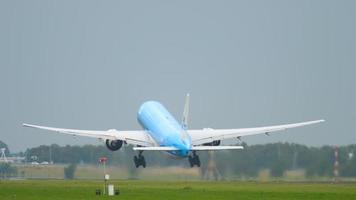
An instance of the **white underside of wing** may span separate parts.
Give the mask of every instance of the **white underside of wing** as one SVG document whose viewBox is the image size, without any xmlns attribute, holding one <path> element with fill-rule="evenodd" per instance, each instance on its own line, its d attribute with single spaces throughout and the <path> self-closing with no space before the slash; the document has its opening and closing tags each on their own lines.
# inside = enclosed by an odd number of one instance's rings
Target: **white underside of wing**
<svg viewBox="0 0 356 200">
<path fill-rule="evenodd" d="M 324 120 L 318 120 L 314 121 L 311 121 L 299 123 L 281 125 L 251 128 L 233 129 L 212 129 L 192 130 L 188 130 L 188 134 L 189 134 L 192 140 L 192 144 L 195 145 L 200 145 L 202 144 L 211 142 L 215 140 L 222 140 L 234 138 L 238 137 L 268 133 L 285 130 L 290 128 L 294 128 L 313 124 L 324 122 Z"/>
<path fill-rule="evenodd" d="M 56 132 L 75 136 L 79 136 L 90 137 L 105 140 L 107 139 L 112 140 L 120 140 L 124 141 L 129 144 L 145 146 L 154 146 L 156 145 L 154 140 L 144 131 L 120 131 L 113 129 L 105 131 L 89 130 L 82 130 L 70 129 L 58 128 L 42 126 L 27 124 L 23 124 L 24 127 L 27 127 L 34 128 Z"/>
</svg>

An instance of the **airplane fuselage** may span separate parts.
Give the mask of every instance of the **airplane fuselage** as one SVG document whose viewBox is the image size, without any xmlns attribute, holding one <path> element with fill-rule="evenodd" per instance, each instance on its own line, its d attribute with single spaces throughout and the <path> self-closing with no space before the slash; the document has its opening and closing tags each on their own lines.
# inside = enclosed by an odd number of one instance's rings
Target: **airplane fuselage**
<svg viewBox="0 0 356 200">
<path fill-rule="evenodd" d="M 191 139 L 189 135 L 186 131 L 182 126 L 167 110 L 161 103 L 154 101 L 147 101 L 141 105 L 137 114 L 137 119 L 140 124 L 145 131 L 152 137 L 159 146 L 175 147 L 180 150 L 174 151 L 167 151 L 171 154 L 178 157 L 187 157 L 191 148 Z"/>
</svg>

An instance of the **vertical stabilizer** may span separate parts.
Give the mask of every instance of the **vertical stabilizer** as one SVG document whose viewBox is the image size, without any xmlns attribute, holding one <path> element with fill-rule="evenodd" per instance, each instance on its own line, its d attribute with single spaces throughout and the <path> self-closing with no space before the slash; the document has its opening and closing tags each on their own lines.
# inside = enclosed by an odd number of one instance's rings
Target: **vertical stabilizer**
<svg viewBox="0 0 356 200">
<path fill-rule="evenodd" d="M 182 119 L 182 125 L 183 129 L 187 129 L 188 127 L 188 121 L 189 111 L 190 97 L 189 93 L 187 93 L 185 101 L 184 109 Z"/>
</svg>

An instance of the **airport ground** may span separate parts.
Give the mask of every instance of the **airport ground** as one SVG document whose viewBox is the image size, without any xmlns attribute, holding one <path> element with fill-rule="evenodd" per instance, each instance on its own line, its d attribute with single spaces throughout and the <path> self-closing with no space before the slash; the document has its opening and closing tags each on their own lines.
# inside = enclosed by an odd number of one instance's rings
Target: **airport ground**
<svg viewBox="0 0 356 200">
<path fill-rule="evenodd" d="M 6 200 L 21 199 L 36 200 L 52 199 L 50 200 L 62 199 L 108 199 L 153 199 L 157 200 L 162 199 L 203 199 L 207 200 L 212 199 L 216 200 L 221 199 L 262 199 L 266 200 L 291 199 L 301 199 L 305 200 L 312 199 L 333 199 L 337 200 L 346 199 L 356 199 L 356 183 L 327 183 L 293 182 L 263 182 L 219 181 L 154 181 L 132 180 L 116 180 L 111 182 L 115 187 L 119 187 L 120 195 L 112 197 L 95 195 L 95 190 L 103 186 L 102 181 L 94 180 L 4 180 L 0 182 L 0 200 Z"/>
<path fill-rule="evenodd" d="M 165 167 L 153 166 L 155 167 L 139 168 L 127 168 L 123 166 L 114 166 L 110 165 L 106 167 L 106 173 L 110 174 L 111 179 L 125 180 L 128 179 L 137 179 L 151 181 L 168 181 L 172 180 L 179 181 L 198 181 L 203 179 L 214 180 L 239 181 L 252 181 L 263 182 L 276 181 L 299 182 L 333 182 L 335 178 L 331 177 L 322 176 L 314 177 L 306 177 L 304 169 L 286 170 L 283 177 L 274 177 L 270 175 L 269 170 L 260 170 L 257 177 L 241 176 L 237 176 L 233 173 L 230 172 L 218 173 L 218 177 L 215 177 L 213 173 L 207 171 L 202 168 L 193 167 L 195 168 L 177 166 Z M 14 179 L 64 179 L 64 168 L 68 166 L 64 164 L 42 165 L 21 164 L 16 166 L 19 176 Z M 74 178 L 76 179 L 99 180 L 103 178 L 104 174 L 102 165 L 78 165 L 75 171 Z M 343 182 L 356 182 L 356 178 L 348 177 L 338 178 Z"/>
<path fill-rule="evenodd" d="M 79 165 L 75 173 L 75 180 L 61 180 L 64 176 L 63 170 L 67 165 L 55 164 L 57 165 L 16 165 L 21 176 L 6 180 L 0 180 L 0 200 L 15 199 L 32 199 L 36 200 L 47 199 L 95 199 L 106 198 L 129 199 L 223 199 L 271 199 L 275 200 L 282 199 L 356 199 L 356 182 L 353 178 L 345 179 L 340 179 L 339 182 L 334 182 L 332 177 L 319 177 L 312 179 L 305 177 L 302 170 L 290 171 L 286 172 L 283 178 L 277 178 L 269 176 L 266 170 L 261 171 L 258 177 L 252 178 L 230 177 L 223 177 L 217 181 L 211 181 L 215 178 L 210 177 L 210 180 L 203 180 L 202 173 L 198 168 L 172 167 L 150 167 L 133 171 L 119 166 L 109 166 L 105 169 L 111 176 L 109 183 L 120 189 L 120 195 L 112 197 L 102 196 L 95 196 L 95 190 L 103 188 L 103 167 L 99 165 Z"/>
</svg>

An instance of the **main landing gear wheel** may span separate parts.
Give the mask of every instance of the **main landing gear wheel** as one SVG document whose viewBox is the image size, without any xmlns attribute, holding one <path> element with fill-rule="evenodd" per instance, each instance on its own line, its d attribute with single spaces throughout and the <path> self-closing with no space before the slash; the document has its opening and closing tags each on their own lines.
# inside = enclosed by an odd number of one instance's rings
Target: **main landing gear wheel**
<svg viewBox="0 0 356 200">
<path fill-rule="evenodd" d="M 202 166 L 201 165 L 200 161 L 199 156 L 195 154 L 195 153 L 194 151 L 192 157 L 191 154 L 188 158 L 190 166 L 193 167 L 196 165 L 198 167 Z"/>
<path fill-rule="evenodd" d="M 144 169 L 146 166 L 146 162 L 144 156 L 142 156 L 142 152 L 141 150 L 138 156 L 134 156 L 134 163 L 136 168 L 140 167 L 141 165 Z"/>
</svg>

